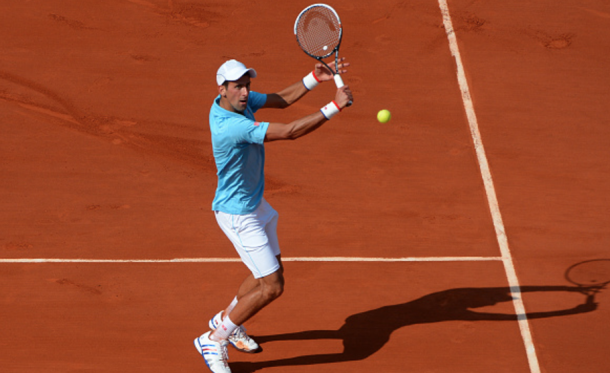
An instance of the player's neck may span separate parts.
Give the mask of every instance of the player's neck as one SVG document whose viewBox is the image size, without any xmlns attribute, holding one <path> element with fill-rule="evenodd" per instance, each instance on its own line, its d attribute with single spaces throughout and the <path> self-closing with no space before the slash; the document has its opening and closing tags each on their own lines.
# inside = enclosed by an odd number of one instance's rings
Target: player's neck
<svg viewBox="0 0 610 373">
<path fill-rule="evenodd" d="M 242 115 L 246 116 L 245 115 L 245 110 L 243 111 L 239 111 L 233 107 L 227 99 L 223 97 L 221 97 L 219 101 L 219 106 L 224 109 L 230 112 Z"/>
</svg>

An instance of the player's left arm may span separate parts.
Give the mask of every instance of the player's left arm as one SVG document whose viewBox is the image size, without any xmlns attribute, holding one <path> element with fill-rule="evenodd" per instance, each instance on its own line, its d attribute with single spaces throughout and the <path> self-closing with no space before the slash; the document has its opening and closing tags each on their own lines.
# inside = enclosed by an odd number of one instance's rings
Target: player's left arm
<svg viewBox="0 0 610 373">
<path fill-rule="evenodd" d="M 319 111 L 302 118 L 298 119 L 287 124 L 272 122 L 268 124 L 264 140 L 266 142 L 281 140 L 293 140 L 306 135 L 312 132 L 321 126 L 334 115 L 339 113 L 339 111 L 347 106 L 349 102 L 353 101 L 353 97 L 348 85 L 337 89 L 334 100 Z M 331 115 L 331 107 L 336 107 L 334 114 Z"/>
<path fill-rule="evenodd" d="M 306 84 L 302 80 L 293 84 L 279 92 L 270 94 L 267 95 L 267 100 L 262 108 L 278 108 L 282 109 L 290 106 L 304 96 L 310 90 L 304 85 Z M 322 63 L 316 64 L 312 73 L 315 80 L 319 83 L 331 80 L 333 79 L 333 73 Z M 342 74 L 347 72 L 346 68 L 350 66 L 349 62 L 345 62 L 345 56 L 339 60 L 339 73 Z M 335 62 L 330 62 L 329 66 L 334 69 Z"/>
</svg>

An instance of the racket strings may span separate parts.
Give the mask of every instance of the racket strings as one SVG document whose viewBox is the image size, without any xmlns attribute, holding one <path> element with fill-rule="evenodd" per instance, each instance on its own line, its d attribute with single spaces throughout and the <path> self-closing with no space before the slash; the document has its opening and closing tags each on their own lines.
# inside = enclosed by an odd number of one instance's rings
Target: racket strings
<svg viewBox="0 0 610 373">
<path fill-rule="evenodd" d="M 313 8 L 302 14 L 297 23 L 296 30 L 297 40 L 305 52 L 316 57 L 325 57 L 331 54 L 339 44 L 341 39 L 341 25 L 338 19 L 334 15 L 332 11 L 324 7 Z"/>
</svg>

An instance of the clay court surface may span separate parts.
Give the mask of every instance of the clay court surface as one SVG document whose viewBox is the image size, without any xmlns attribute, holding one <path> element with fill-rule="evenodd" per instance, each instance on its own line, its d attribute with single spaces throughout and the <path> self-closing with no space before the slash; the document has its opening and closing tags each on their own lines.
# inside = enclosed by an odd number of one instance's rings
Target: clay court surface
<svg viewBox="0 0 610 373">
<path fill-rule="evenodd" d="M 448 30 L 438 0 L 331 1 L 346 28 L 340 52 L 353 64 L 344 79 L 354 92 L 355 104 L 310 135 L 296 141 L 266 144 L 266 198 L 280 214 L 279 234 L 287 277 L 286 294 L 245 325 L 265 351 L 250 356 L 229 349 L 233 372 L 418 372 L 597 373 L 609 371 L 610 290 L 595 295 L 596 308 L 585 305 L 586 297 L 563 277 L 567 268 L 582 261 L 610 258 L 610 51 L 610 4 L 601 0 L 448 1 L 453 30 Z M 292 32 L 295 17 L 310 1 L 0 0 L 0 372 L 208 372 L 203 360 L 193 346 L 193 339 L 207 330 L 207 320 L 227 305 L 247 272 L 210 212 L 216 181 L 207 117 L 216 92 L 215 72 L 226 59 L 236 58 L 259 71 L 251 89 L 268 94 L 300 80 L 315 63 L 300 50 Z M 502 249 L 474 140 L 449 36 L 455 35 L 508 244 L 509 254 Z M 259 121 L 288 122 L 314 112 L 334 97 L 334 85 L 326 82 L 286 111 L 262 110 L 256 114 Z M 383 125 L 374 120 L 378 109 L 390 109 L 392 121 Z M 511 301 L 510 288 L 517 279 L 519 288 L 517 302 Z M 525 317 L 515 317 L 518 300 L 525 306 Z"/>
</svg>

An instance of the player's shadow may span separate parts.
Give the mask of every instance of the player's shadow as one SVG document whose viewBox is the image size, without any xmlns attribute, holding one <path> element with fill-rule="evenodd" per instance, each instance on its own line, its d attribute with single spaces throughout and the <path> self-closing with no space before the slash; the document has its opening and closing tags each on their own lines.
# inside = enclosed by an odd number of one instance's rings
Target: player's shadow
<svg viewBox="0 0 610 373">
<path fill-rule="evenodd" d="M 512 314 L 477 312 L 472 309 L 494 305 L 501 302 L 513 301 L 509 287 L 499 288 L 459 288 L 433 293 L 405 303 L 386 306 L 349 316 L 338 330 L 313 330 L 293 333 L 253 337 L 261 344 L 274 341 L 337 339 L 343 341 L 344 351 L 339 353 L 308 355 L 276 360 L 259 362 L 240 362 L 230 363 L 233 373 L 246 373 L 269 367 L 324 364 L 338 362 L 356 361 L 365 359 L 381 349 L 388 341 L 392 332 L 400 328 L 410 325 L 462 320 L 467 321 L 516 321 L 518 316 Z M 580 292 L 585 296 L 583 303 L 569 309 L 530 313 L 526 315 L 529 319 L 563 316 L 594 311 L 597 306 L 592 295 L 583 294 L 583 287 L 561 286 L 525 286 L 520 288 L 521 292 L 547 292 L 551 291 Z"/>
</svg>

